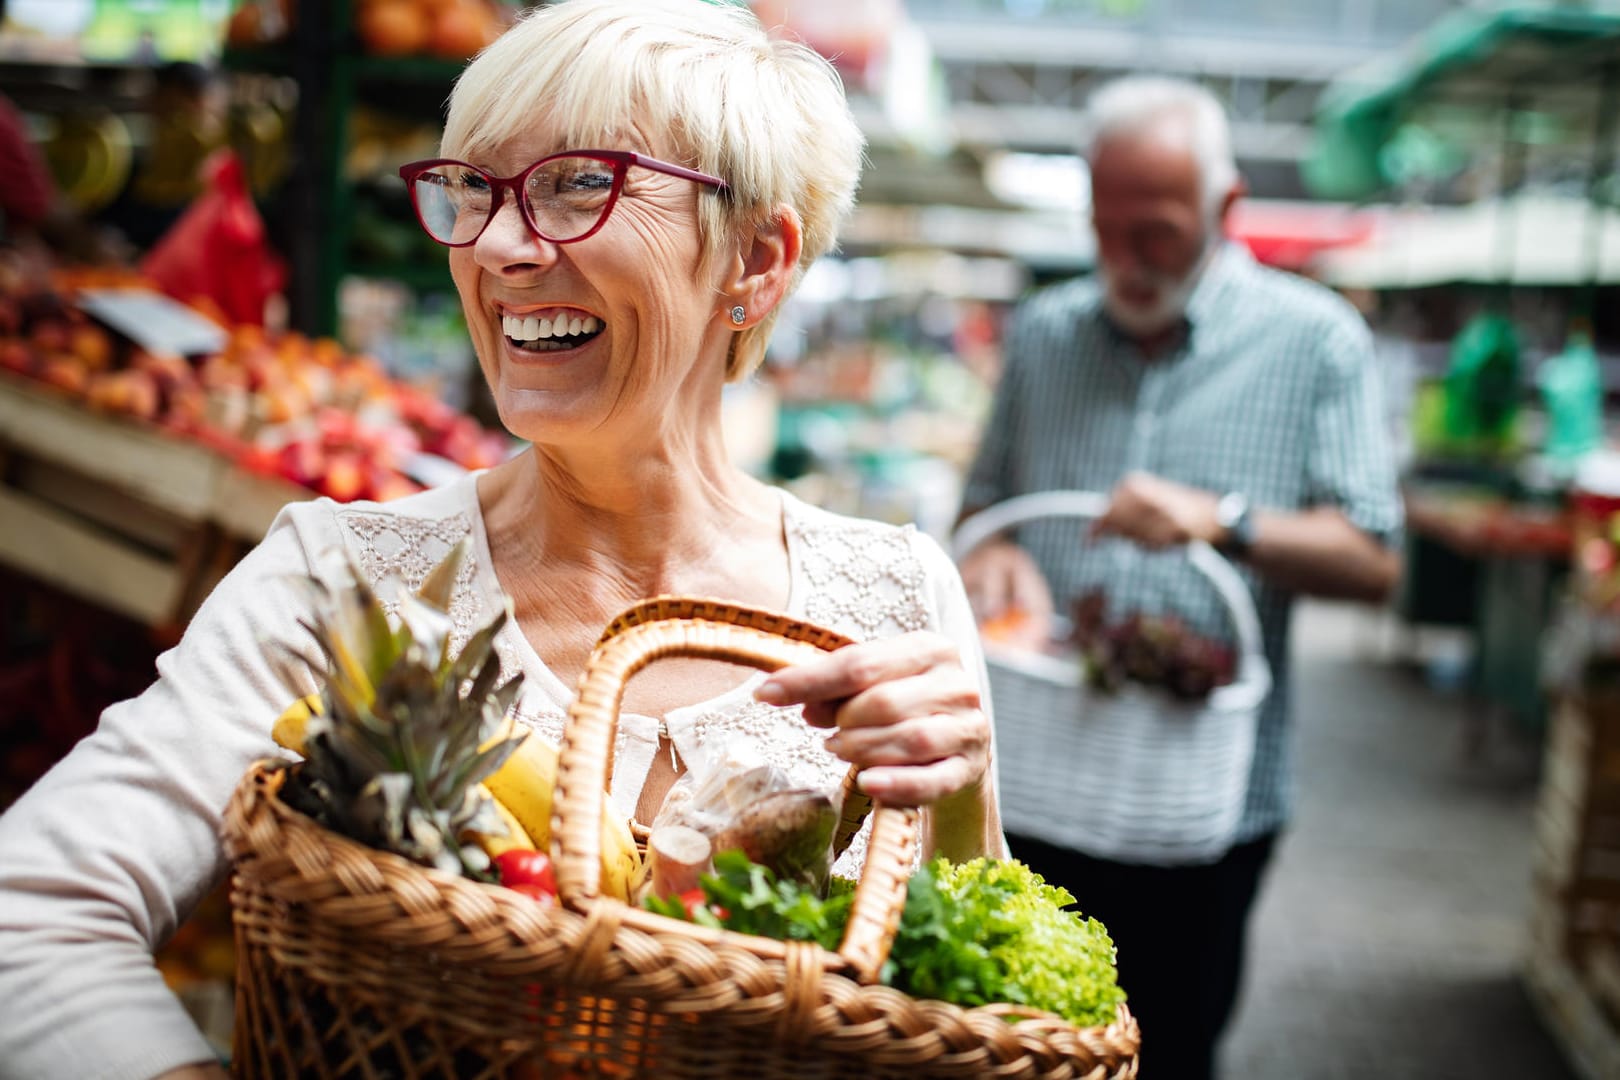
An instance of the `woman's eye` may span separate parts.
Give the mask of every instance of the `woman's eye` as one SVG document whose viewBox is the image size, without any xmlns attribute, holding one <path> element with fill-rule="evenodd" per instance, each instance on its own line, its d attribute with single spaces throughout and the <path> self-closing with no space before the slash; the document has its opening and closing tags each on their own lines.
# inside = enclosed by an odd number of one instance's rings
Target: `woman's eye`
<svg viewBox="0 0 1620 1080">
<path fill-rule="evenodd" d="M 567 188 L 577 191 L 586 192 L 607 190 L 612 187 L 613 177 L 612 172 L 580 172 L 574 174 L 568 179 Z"/>
</svg>

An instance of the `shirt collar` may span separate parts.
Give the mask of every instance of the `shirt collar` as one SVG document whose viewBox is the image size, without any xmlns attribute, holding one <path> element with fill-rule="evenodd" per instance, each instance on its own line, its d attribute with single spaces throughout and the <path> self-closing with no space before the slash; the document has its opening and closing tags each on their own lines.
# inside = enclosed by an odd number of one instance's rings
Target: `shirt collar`
<svg viewBox="0 0 1620 1080">
<path fill-rule="evenodd" d="M 1183 327 L 1188 336 L 1206 319 L 1217 318 L 1226 302 L 1225 295 L 1229 287 L 1254 261 L 1247 247 L 1240 243 L 1223 239 L 1211 254 L 1189 299 L 1183 321 Z M 1100 290 L 1094 298 L 1094 313 L 1106 330 L 1121 341 L 1130 342 L 1132 338 L 1112 322 L 1108 316 Z"/>
<path fill-rule="evenodd" d="M 1221 311 L 1224 306 L 1223 296 L 1231 282 L 1253 263 L 1252 256 L 1243 244 L 1223 239 L 1212 254 L 1188 302 L 1185 319 L 1191 327 L 1195 328 Z"/>
</svg>

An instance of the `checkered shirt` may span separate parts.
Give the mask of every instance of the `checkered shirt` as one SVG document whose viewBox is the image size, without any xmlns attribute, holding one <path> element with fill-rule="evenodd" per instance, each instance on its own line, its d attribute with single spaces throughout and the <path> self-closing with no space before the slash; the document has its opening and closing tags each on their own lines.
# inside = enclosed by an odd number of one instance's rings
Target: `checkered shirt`
<svg viewBox="0 0 1620 1080">
<path fill-rule="evenodd" d="M 983 507 L 1022 493 L 1066 489 L 1109 492 L 1127 471 L 1140 470 L 1215 493 L 1242 491 L 1256 508 L 1289 511 L 1329 504 L 1386 545 L 1398 543 L 1401 513 L 1370 335 L 1356 312 L 1328 289 L 1258 265 L 1240 246 L 1228 244 L 1215 255 L 1190 300 L 1183 343 L 1151 363 L 1106 319 L 1094 280 L 1069 281 L 1032 296 L 1015 313 L 1006 335 L 1003 379 L 964 493 L 964 506 Z M 1176 553 L 1148 553 L 1120 541 L 1081 542 L 1073 519 L 1034 522 L 1019 529 L 1019 541 L 1031 552 L 1050 581 L 1059 613 L 1088 589 L 1103 587 L 1115 616 L 1133 611 L 1179 614 L 1200 632 L 1231 638 L 1230 623 L 1211 586 Z M 1263 707 L 1239 842 L 1274 831 L 1286 821 L 1292 800 L 1287 666 L 1291 594 L 1240 567 L 1255 596 L 1276 687 Z"/>
</svg>

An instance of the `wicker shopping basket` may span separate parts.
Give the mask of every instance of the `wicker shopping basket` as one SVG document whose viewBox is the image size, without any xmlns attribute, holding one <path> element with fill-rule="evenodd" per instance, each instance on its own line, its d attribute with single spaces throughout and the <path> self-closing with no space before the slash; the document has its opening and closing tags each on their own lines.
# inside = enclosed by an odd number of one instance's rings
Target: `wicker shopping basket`
<svg viewBox="0 0 1620 1080">
<path fill-rule="evenodd" d="M 898 923 L 916 845 L 915 812 L 878 806 L 847 933 L 838 951 L 699 927 L 634 908 L 599 894 L 600 819 L 624 682 L 653 659 L 678 655 L 726 659 L 768 670 L 803 661 L 848 639 L 784 616 L 702 600 L 662 599 L 639 605 L 614 622 L 591 657 L 572 708 L 561 752 L 553 847 L 561 906 L 546 909 L 518 893 L 425 868 L 326 831 L 278 800 L 282 774 L 257 766 L 243 778 L 226 812 L 225 841 L 234 864 L 232 896 L 238 953 L 235 1071 L 239 1077 L 792 1077 L 1027 1077 L 1123 1080 L 1136 1075 L 1138 1027 L 1123 1007 L 1110 1025 L 1082 1029 L 1053 1016 L 1007 1005 L 969 1009 L 910 997 L 875 982 Z"/>
<path fill-rule="evenodd" d="M 1117 861 L 1166 865 L 1199 864 L 1217 859 L 1232 845 L 1246 801 L 1259 709 L 1272 687 L 1258 617 L 1250 591 L 1231 565 L 1206 543 L 1187 544 L 1184 556 L 1215 590 L 1233 623 L 1238 647 L 1237 677 L 1200 703 L 1177 702 L 1163 691 L 1131 685 L 1109 694 L 1087 686 L 1078 660 L 985 645 L 996 726 L 1003 822 L 1010 832 Z M 1010 498 L 964 520 L 953 537 L 952 550 L 958 561 L 991 537 L 1023 523 L 1049 517 L 1096 518 L 1106 510 L 1107 498 L 1092 492 L 1049 491 Z"/>
</svg>

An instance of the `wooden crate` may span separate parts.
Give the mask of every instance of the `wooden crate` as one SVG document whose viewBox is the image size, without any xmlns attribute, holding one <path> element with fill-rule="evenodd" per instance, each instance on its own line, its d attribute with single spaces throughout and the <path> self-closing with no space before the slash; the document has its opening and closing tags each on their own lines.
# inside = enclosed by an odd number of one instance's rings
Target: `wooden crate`
<svg viewBox="0 0 1620 1080">
<path fill-rule="evenodd" d="M 179 628 L 238 557 L 261 537 L 282 504 L 313 495 L 305 488 L 244 472 L 224 455 L 151 426 L 91 413 L 77 403 L 18 377 L 0 377 L 0 562 L 73 595 L 159 628 Z"/>
</svg>

